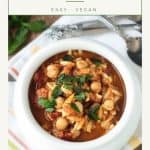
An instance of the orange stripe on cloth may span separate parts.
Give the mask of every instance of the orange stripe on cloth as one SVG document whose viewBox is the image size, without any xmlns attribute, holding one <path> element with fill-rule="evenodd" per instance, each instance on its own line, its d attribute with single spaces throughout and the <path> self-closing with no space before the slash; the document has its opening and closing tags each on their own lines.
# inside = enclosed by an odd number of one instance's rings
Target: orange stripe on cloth
<svg viewBox="0 0 150 150">
<path fill-rule="evenodd" d="M 18 77 L 19 73 L 15 68 L 12 67 L 10 68 L 12 72 L 16 74 Z"/>
<path fill-rule="evenodd" d="M 25 150 L 29 150 L 28 146 L 20 139 L 9 129 L 8 128 L 8 133 L 21 145 L 23 146 Z"/>
</svg>

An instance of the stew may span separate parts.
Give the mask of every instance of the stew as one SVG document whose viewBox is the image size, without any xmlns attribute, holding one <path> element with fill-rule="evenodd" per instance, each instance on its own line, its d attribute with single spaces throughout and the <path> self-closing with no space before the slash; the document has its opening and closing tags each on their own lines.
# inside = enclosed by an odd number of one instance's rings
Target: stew
<svg viewBox="0 0 150 150">
<path fill-rule="evenodd" d="M 103 57 L 95 53 L 83 50 L 70 50 L 55 55 L 44 62 L 37 70 L 34 74 L 30 84 L 29 91 L 29 98 L 31 110 L 36 120 L 42 128 L 52 135 L 58 138 L 71 141 L 86 141 L 90 140 L 95 139 L 105 134 L 115 127 L 120 119 L 124 109 L 125 104 L 126 94 L 124 83 L 119 73 L 113 64 Z"/>
</svg>

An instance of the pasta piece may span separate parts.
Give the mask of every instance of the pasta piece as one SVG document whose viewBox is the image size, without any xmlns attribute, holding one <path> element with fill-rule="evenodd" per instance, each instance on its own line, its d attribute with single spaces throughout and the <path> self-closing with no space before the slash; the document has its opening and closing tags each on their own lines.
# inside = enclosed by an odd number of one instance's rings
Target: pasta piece
<svg viewBox="0 0 150 150">
<path fill-rule="evenodd" d="M 88 67 L 88 63 L 86 61 L 82 60 L 77 60 L 76 65 L 78 69 L 82 69 Z"/>
<path fill-rule="evenodd" d="M 111 100 L 105 100 L 103 106 L 102 104 L 103 108 L 104 108 L 109 111 L 113 110 L 114 108 L 114 102 Z"/>
</svg>

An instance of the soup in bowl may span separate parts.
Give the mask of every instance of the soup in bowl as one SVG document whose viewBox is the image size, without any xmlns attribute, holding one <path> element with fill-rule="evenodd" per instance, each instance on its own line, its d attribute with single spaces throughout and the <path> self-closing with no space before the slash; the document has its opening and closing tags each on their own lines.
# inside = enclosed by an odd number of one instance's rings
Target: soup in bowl
<svg viewBox="0 0 150 150">
<path fill-rule="evenodd" d="M 91 150 L 95 149 L 110 150 L 117 150 L 124 146 L 133 134 L 137 126 L 140 115 L 140 101 L 141 94 L 138 80 L 128 60 L 109 47 L 99 43 L 88 40 L 78 39 L 74 38 L 74 39 L 61 40 L 47 46 L 35 54 L 27 63 L 20 72 L 15 91 L 15 111 L 18 123 L 20 128 L 23 132 L 24 136 L 30 144 L 30 146 L 34 146 L 34 149 L 42 149 L 47 150 L 52 147 L 56 150 L 58 149 L 67 150 L 84 150 L 82 149 Z"/>
<path fill-rule="evenodd" d="M 125 103 L 125 88 L 124 83 L 117 69 L 106 59 L 98 54 L 83 50 L 70 50 L 65 52 L 59 53 L 50 58 L 43 63 L 34 74 L 30 84 L 29 93 L 30 106 L 33 114 L 35 118 L 40 125 L 44 129 L 49 133 L 53 135 L 58 138 L 71 141 L 86 141 L 94 139 L 99 137 L 105 134 L 115 127 L 121 116 L 123 112 Z"/>
</svg>

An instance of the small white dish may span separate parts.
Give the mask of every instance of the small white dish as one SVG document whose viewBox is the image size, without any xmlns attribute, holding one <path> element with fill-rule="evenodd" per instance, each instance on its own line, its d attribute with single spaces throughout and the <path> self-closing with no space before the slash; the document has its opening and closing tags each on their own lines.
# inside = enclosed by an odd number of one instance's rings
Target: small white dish
<svg viewBox="0 0 150 150">
<path fill-rule="evenodd" d="M 128 61 L 112 49 L 107 47 L 102 44 L 89 40 L 85 40 L 77 38 L 71 38 L 73 39 L 68 39 L 55 42 L 51 44 L 42 50 L 38 52 L 29 60 L 22 70 L 17 81 L 15 92 L 15 112 L 17 116 L 17 120 L 20 128 L 26 139 L 31 142 L 29 144 L 38 150 L 48 150 L 52 148 L 54 150 L 84 150 L 82 149 L 89 150 L 99 150 L 97 149 L 106 150 L 118 150 L 124 146 L 128 141 L 133 134 L 137 126 L 140 117 L 141 111 L 141 95 L 140 86 L 135 73 L 128 63 Z M 116 126 L 109 132 L 103 136 L 94 140 L 89 141 L 85 142 L 72 142 L 61 140 L 49 134 L 41 128 L 34 118 L 31 112 L 29 104 L 28 95 L 28 90 L 31 79 L 34 73 L 41 64 L 46 60 L 52 56 L 63 51 L 69 50 L 71 49 L 76 49 L 87 50 L 99 54 L 109 60 L 117 69 L 120 73 L 124 81 L 126 89 L 126 104 L 124 112 L 120 120 Z"/>
</svg>

